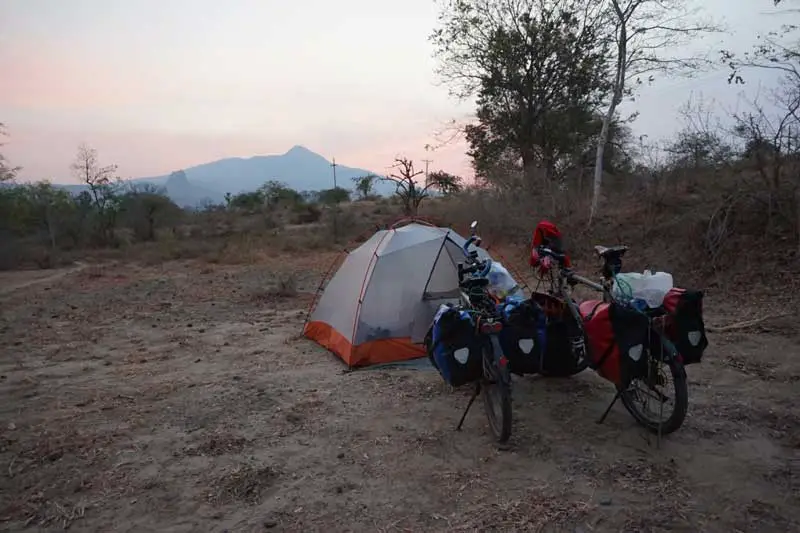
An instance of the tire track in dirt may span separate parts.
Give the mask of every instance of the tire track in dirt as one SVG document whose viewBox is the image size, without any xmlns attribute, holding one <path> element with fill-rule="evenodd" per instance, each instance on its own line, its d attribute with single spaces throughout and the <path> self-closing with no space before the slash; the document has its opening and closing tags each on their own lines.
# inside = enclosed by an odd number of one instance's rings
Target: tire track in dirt
<svg viewBox="0 0 800 533">
<path fill-rule="evenodd" d="M 49 276 L 8 283 L 0 286 L 0 295 L 4 295 L 18 290 L 36 285 L 43 284 L 52 283 L 72 274 L 78 273 L 88 267 L 88 264 L 81 262 L 75 262 L 74 266 L 59 270 Z"/>
</svg>

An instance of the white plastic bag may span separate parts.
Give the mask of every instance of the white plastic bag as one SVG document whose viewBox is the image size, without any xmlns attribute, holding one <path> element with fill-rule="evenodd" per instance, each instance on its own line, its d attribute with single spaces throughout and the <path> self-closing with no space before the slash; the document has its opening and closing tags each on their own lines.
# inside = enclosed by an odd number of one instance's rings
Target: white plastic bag
<svg viewBox="0 0 800 533">
<path fill-rule="evenodd" d="M 651 273 L 648 269 L 643 273 L 630 272 L 618 274 L 615 278 L 612 290 L 612 295 L 617 299 L 625 301 L 632 300 L 641 299 L 651 308 L 657 308 L 663 304 L 663 300 L 666 295 L 673 286 L 673 278 L 671 274 L 664 272 Z"/>
<path fill-rule="evenodd" d="M 488 292 L 500 300 L 504 300 L 510 296 L 522 294 L 522 291 L 516 281 L 502 264 L 496 261 L 492 261 L 488 276 L 489 282 L 487 289 Z"/>
</svg>

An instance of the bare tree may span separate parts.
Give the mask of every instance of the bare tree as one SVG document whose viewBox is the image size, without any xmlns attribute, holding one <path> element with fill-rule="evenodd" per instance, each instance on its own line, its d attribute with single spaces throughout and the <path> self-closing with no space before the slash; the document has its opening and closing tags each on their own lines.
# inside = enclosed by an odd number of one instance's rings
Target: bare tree
<svg viewBox="0 0 800 533">
<path fill-rule="evenodd" d="M 451 191 L 457 189 L 459 185 L 456 177 L 443 172 L 432 172 L 427 178 L 423 178 L 422 183 L 418 183 L 417 178 L 425 173 L 421 170 L 415 171 L 413 161 L 403 157 L 397 157 L 392 167 L 397 171 L 381 179 L 393 182 L 396 186 L 395 194 L 401 199 L 406 216 L 415 216 L 422 201 L 429 196 L 432 189 L 437 189 L 443 191 Z"/>
<path fill-rule="evenodd" d="M 699 20 L 697 11 L 688 10 L 687 0 L 610 0 L 608 18 L 614 29 L 612 50 L 614 67 L 611 97 L 603 121 L 597 144 L 593 185 L 593 195 L 590 213 L 590 223 L 597 211 L 602 185 L 604 151 L 608 141 L 610 126 L 624 97 L 632 94 L 635 85 L 654 80 L 655 73 L 668 74 L 693 72 L 711 62 L 701 56 L 683 56 L 673 55 L 672 51 L 688 43 L 697 36 L 705 33 L 721 31 L 717 25 Z"/>
<path fill-rule="evenodd" d="M 20 167 L 12 167 L 8 165 L 7 161 L 4 156 L 0 152 L 0 183 L 13 180 L 20 169 Z M 5 136 L 7 135 L 4 124 L 0 122 L 0 136 Z M 0 147 L 4 145 L 4 143 L 0 143 Z"/>
<path fill-rule="evenodd" d="M 722 51 L 722 58 L 730 68 L 729 82 L 733 84 L 745 84 L 745 70 L 770 71 L 780 74 L 780 85 L 768 94 L 771 111 L 767 111 L 757 100 L 752 104 L 753 112 L 735 114 L 736 124 L 735 131 L 745 143 L 744 157 L 754 163 L 764 183 L 767 196 L 767 232 L 775 227 L 776 217 L 791 219 L 796 233 L 798 250 L 796 257 L 800 257 L 800 181 L 797 164 L 800 147 L 800 45 L 798 25 L 788 23 L 782 18 L 780 28 L 758 36 L 758 42 L 752 50 L 740 56 L 728 51 Z M 781 205 L 786 205 L 786 197 L 793 197 L 792 209 L 781 209 Z M 780 10 L 780 15 L 797 14 L 800 9 Z M 782 0 L 772 1 L 775 6 L 782 4 Z"/>
<path fill-rule="evenodd" d="M 117 210 L 115 188 L 117 165 L 100 166 L 96 150 L 85 144 L 80 144 L 76 158 L 71 166 L 74 176 L 87 185 L 98 217 L 97 236 L 105 245 L 112 239 Z"/>
</svg>

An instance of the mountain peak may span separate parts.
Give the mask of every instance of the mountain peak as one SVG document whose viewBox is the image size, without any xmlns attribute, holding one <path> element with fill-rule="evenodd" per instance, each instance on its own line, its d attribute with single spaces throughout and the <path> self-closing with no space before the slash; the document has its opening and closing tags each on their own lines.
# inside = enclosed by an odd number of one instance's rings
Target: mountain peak
<svg viewBox="0 0 800 533">
<path fill-rule="evenodd" d="M 180 171 L 175 171 L 170 174 L 166 182 L 166 187 L 172 186 L 176 186 L 181 187 L 190 185 L 186 173 L 182 170 L 178 170 Z"/>
<path fill-rule="evenodd" d="M 307 148 L 301 145 L 295 145 L 284 154 L 287 155 L 318 155 Z"/>
</svg>

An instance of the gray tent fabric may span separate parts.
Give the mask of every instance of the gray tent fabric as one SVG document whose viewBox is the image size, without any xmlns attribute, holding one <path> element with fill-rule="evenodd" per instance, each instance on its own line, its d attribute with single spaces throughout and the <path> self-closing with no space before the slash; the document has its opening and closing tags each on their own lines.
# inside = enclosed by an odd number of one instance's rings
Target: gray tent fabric
<svg viewBox="0 0 800 533">
<path fill-rule="evenodd" d="M 352 366 L 393 362 L 425 355 L 421 344 L 441 303 L 458 301 L 457 264 L 465 259 L 461 247 L 466 240 L 451 229 L 414 223 L 402 227 L 379 231 L 348 255 L 342 265 L 329 282 L 311 315 L 305 334 L 331 350 Z M 478 248 L 480 257 L 489 257 L 485 250 Z"/>
</svg>

